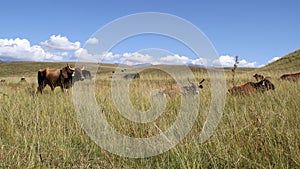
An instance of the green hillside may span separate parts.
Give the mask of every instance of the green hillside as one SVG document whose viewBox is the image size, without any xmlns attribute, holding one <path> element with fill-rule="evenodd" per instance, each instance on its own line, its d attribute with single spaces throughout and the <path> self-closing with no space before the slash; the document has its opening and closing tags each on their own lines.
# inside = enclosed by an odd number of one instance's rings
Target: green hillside
<svg viewBox="0 0 300 169">
<path fill-rule="evenodd" d="M 38 70 L 42 68 L 48 68 L 46 67 L 53 68 L 60 68 L 66 65 L 68 63 L 61 62 L 8 62 L 1 64 L 0 71 L 0 77 L 9 77 L 34 76 L 36 75 Z M 69 63 L 72 66 L 76 65 L 73 63 Z"/>
<path fill-rule="evenodd" d="M 297 50 L 283 57 L 278 60 L 271 63 L 257 70 L 262 71 L 274 71 L 282 73 L 289 73 L 300 72 L 300 50 Z"/>
</svg>

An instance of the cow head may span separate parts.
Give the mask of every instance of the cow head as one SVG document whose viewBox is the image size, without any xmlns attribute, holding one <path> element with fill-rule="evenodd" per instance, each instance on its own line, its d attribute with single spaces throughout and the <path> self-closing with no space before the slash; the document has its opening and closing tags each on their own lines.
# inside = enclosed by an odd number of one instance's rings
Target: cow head
<svg viewBox="0 0 300 169">
<path fill-rule="evenodd" d="M 68 65 L 67 66 L 61 69 L 61 77 L 63 78 L 62 81 L 63 84 L 66 89 L 70 88 L 71 86 L 72 88 L 72 77 L 74 76 L 75 70 L 75 69 Z"/>
<path fill-rule="evenodd" d="M 199 88 L 202 89 L 203 87 L 202 83 L 206 80 L 204 79 L 199 82 L 200 83 L 192 82 L 188 79 L 188 82 L 192 85 L 188 86 L 187 86 L 182 87 L 186 90 L 188 91 L 186 92 L 190 92 L 194 94 L 198 94 L 199 92 L 198 88 L 199 90 Z"/>
<path fill-rule="evenodd" d="M 256 80 L 257 81 L 264 79 L 264 76 L 262 75 L 260 75 L 256 73 L 256 74 L 253 75 L 253 76 Z"/>
<path fill-rule="evenodd" d="M 85 79 L 82 71 L 84 70 L 84 67 L 80 68 L 75 68 L 75 73 L 73 81 L 75 82 L 78 81 L 83 81 Z"/>
<path fill-rule="evenodd" d="M 73 76 L 74 76 L 75 69 L 71 67 L 67 64 L 67 66 L 61 69 L 61 73 L 63 78 L 66 79 L 71 79 L 72 77 Z"/>
</svg>

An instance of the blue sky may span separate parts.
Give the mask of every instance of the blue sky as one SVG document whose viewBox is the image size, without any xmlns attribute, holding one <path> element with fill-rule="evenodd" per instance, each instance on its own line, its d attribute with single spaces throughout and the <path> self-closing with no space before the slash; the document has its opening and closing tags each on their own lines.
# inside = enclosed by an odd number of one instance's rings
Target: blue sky
<svg viewBox="0 0 300 169">
<path fill-rule="evenodd" d="M 0 59 L 7 60 L 61 61 L 67 61 L 72 58 L 81 51 L 85 43 L 95 31 L 114 20 L 127 15 L 143 12 L 159 12 L 172 14 L 187 20 L 196 26 L 205 34 L 215 47 L 220 56 L 220 61 L 226 66 L 231 66 L 234 56 L 238 55 L 242 61 L 241 66 L 257 67 L 266 64 L 272 60 L 294 51 L 300 49 L 300 24 L 299 20 L 300 16 L 300 1 L 294 0 L 281 1 L 277 0 L 253 0 L 243 1 L 235 0 L 219 1 L 215 0 L 205 1 L 150 0 L 108 0 L 104 1 L 94 0 L 75 1 L 65 0 L 53 0 L 37 1 L 31 0 L 23 1 L 12 0 L 1 2 L 0 21 L 1 19 L 0 36 Z M 184 59 L 192 57 L 193 53 L 181 44 L 170 39 L 147 35 L 143 37 L 134 37 L 125 41 L 111 51 L 110 55 L 120 57 L 137 54 L 137 52 L 146 48 L 155 48 L 166 49 L 175 55 L 174 59 Z"/>
</svg>

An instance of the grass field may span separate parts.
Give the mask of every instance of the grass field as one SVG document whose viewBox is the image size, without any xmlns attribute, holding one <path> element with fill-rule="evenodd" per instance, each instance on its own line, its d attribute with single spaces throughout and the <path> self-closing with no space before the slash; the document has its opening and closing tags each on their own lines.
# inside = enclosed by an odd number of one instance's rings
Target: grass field
<svg viewBox="0 0 300 169">
<path fill-rule="evenodd" d="M 10 63 L 1 65 L 0 79 L 4 79 L 7 81 L 0 84 L 0 168 L 93 168 L 300 168 L 300 117 L 298 113 L 300 109 L 300 98 L 298 94 L 300 90 L 300 81 L 294 83 L 278 80 L 282 72 L 275 69 L 238 69 L 236 77 L 236 84 L 242 84 L 249 81 L 255 81 L 252 75 L 261 71 L 267 76 L 271 76 L 276 88 L 274 91 L 270 91 L 248 95 L 226 96 L 226 102 L 222 118 L 213 136 L 204 143 L 199 144 L 199 136 L 206 118 L 211 102 L 209 77 L 205 69 L 195 67 L 191 68 L 197 80 L 206 79 L 204 87 L 200 92 L 199 113 L 195 123 L 185 139 L 176 146 L 163 154 L 151 157 L 136 159 L 121 157 L 104 150 L 93 142 L 80 126 L 72 100 L 72 91 L 63 94 L 58 88 L 53 93 L 47 88 L 43 95 L 34 95 L 37 86 L 36 71 L 41 67 L 46 67 L 41 63 Z M 175 120 L 180 106 L 181 96 L 177 94 L 167 97 L 167 105 L 162 115 L 153 122 L 142 124 L 130 121 L 119 114 L 111 98 L 110 70 L 114 70 L 115 65 L 99 65 L 103 68 L 97 75 L 95 82 L 96 98 L 100 108 L 111 126 L 121 133 L 133 137 L 150 137 L 156 135 L 170 127 Z M 173 79 L 167 74 L 161 71 L 150 69 L 141 73 L 141 78 L 133 80 L 130 86 L 130 98 L 134 107 L 142 111 L 149 109 L 150 105 L 148 96 L 151 89 L 158 89 L 166 87 L 174 83 Z M 231 88 L 231 70 L 226 68 L 227 88 Z M 47 63 L 49 67 L 62 67 L 66 63 Z M 19 82 L 21 76 L 26 76 L 27 82 L 23 83 Z M 86 80 L 78 83 L 90 84 L 94 82 Z M 300 66 L 294 66 L 295 72 Z"/>
</svg>

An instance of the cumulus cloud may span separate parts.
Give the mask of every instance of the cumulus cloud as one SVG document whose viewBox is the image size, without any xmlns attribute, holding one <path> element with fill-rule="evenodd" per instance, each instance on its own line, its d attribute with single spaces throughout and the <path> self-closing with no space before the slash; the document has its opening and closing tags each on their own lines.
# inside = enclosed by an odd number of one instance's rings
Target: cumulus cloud
<svg viewBox="0 0 300 169">
<path fill-rule="evenodd" d="M 276 61 L 282 57 L 275 57 L 273 58 L 272 59 L 268 61 L 268 64 L 273 62 Z"/>
<path fill-rule="evenodd" d="M 70 42 L 68 38 L 64 36 L 58 35 L 52 35 L 49 39 L 45 41 L 40 43 L 42 46 L 50 49 L 57 50 L 76 50 L 80 48 L 80 42 Z"/>
<path fill-rule="evenodd" d="M 173 55 L 171 55 L 160 58 L 159 61 L 161 61 L 161 63 L 168 64 L 176 64 L 174 65 L 183 64 L 188 64 L 192 62 L 192 60 L 185 56 L 180 56 L 177 54 Z"/>
<path fill-rule="evenodd" d="M 233 57 L 228 55 L 224 55 L 222 56 L 221 56 L 217 59 L 213 61 L 213 65 L 215 66 L 228 67 L 232 67 L 234 65 L 235 61 L 235 57 Z M 257 62 L 249 62 L 244 59 L 243 59 L 239 61 L 239 67 L 256 67 Z"/>
<path fill-rule="evenodd" d="M 157 57 L 146 54 L 144 54 L 137 52 L 132 53 L 114 54 L 110 52 L 101 55 L 102 57 L 102 61 L 104 61 L 118 63 L 129 65 L 146 64 L 158 65 L 159 64 L 179 65 L 190 65 L 188 64 L 197 65 L 205 65 L 207 62 L 207 60 L 202 58 L 192 59 L 185 56 L 181 56 L 177 54 L 164 56 L 165 57 Z"/>
<path fill-rule="evenodd" d="M 93 37 L 94 38 L 90 38 L 85 42 L 88 44 L 98 44 L 99 42 L 99 40 L 97 38 Z"/>
<path fill-rule="evenodd" d="M 143 64 L 148 63 L 152 63 L 154 60 L 155 59 L 151 56 L 146 54 L 142 54 L 137 52 L 133 53 L 124 53 L 119 59 L 120 63 L 130 65 Z"/>
<path fill-rule="evenodd" d="M 0 58 L 8 58 L 14 60 L 20 60 L 35 61 L 54 60 L 62 60 L 63 56 L 62 55 L 58 55 L 45 51 L 41 46 L 35 45 L 31 46 L 30 42 L 26 39 L 23 39 L 17 38 L 15 39 L 0 39 Z"/>
</svg>

